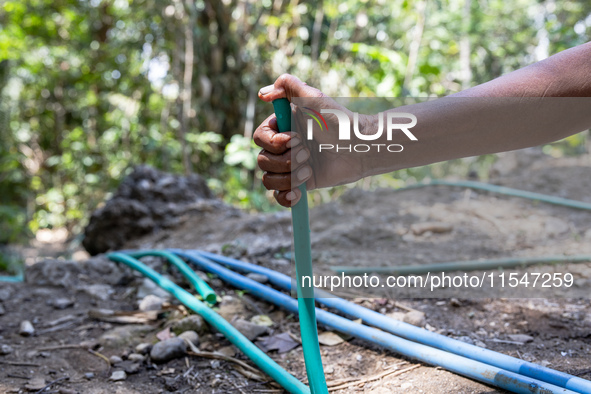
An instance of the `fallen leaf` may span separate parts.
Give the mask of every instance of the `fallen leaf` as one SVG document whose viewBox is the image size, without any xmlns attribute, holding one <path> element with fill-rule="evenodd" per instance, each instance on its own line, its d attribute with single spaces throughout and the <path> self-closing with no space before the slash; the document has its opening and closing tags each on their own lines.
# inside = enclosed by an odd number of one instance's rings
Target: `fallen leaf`
<svg viewBox="0 0 591 394">
<path fill-rule="evenodd" d="M 167 339 L 172 338 L 170 327 L 168 327 L 163 330 L 157 333 L 156 336 L 160 341 L 163 341 Z"/>
<path fill-rule="evenodd" d="M 319 333 L 318 339 L 319 343 L 323 345 L 330 346 L 334 346 L 344 342 L 344 339 L 342 338 L 337 334 L 333 332 L 324 332 L 320 334 Z"/>
<path fill-rule="evenodd" d="M 279 334 L 261 338 L 257 342 L 257 346 L 259 346 L 263 351 L 268 352 L 271 350 L 276 350 L 280 353 L 284 353 L 289 351 L 298 346 L 300 344 L 293 340 L 288 331 L 283 333 Z"/>
<path fill-rule="evenodd" d="M 251 322 L 258 325 L 268 327 L 274 326 L 274 322 L 266 315 L 256 315 L 250 319 Z"/>
</svg>

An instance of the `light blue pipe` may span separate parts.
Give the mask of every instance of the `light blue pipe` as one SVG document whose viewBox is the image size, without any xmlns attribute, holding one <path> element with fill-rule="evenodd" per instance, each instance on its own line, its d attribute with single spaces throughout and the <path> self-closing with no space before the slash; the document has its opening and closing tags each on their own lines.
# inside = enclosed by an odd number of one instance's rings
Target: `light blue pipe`
<svg viewBox="0 0 591 394">
<path fill-rule="evenodd" d="M 419 328 L 409 324 L 385 316 L 379 313 L 319 290 L 316 290 L 317 301 L 326 306 L 337 310 L 349 316 L 362 319 L 365 323 L 404 338 L 456 354 L 526 376 L 543 381 L 581 393 L 591 393 L 591 381 L 533 363 L 525 361 L 500 353 L 476 346 Z M 291 291 L 291 277 L 273 270 L 246 262 L 202 251 L 194 251 L 198 254 L 238 271 L 245 272 L 253 272 L 267 276 L 272 284 L 286 291 Z"/>
<path fill-rule="evenodd" d="M 13 283 L 19 283 L 24 281 L 24 278 L 22 274 L 14 276 L 0 276 L 0 282 Z"/>
<path fill-rule="evenodd" d="M 416 359 L 429 364 L 440 366 L 450 371 L 484 383 L 496 386 L 519 394 L 572 394 L 577 392 L 544 382 L 461 356 L 421 344 L 406 340 L 380 330 L 361 324 L 355 323 L 345 318 L 320 309 L 316 307 L 316 316 L 320 323 L 338 331 L 373 343 L 397 353 Z M 285 294 L 245 277 L 222 266 L 197 253 L 175 250 L 170 250 L 178 255 L 187 259 L 201 269 L 213 273 L 226 282 L 240 289 L 247 290 L 253 295 L 276 305 L 284 308 L 293 313 L 298 313 L 298 302 Z M 589 391 L 582 391 L 578 393 L 589 393 Z"/>
</svg>

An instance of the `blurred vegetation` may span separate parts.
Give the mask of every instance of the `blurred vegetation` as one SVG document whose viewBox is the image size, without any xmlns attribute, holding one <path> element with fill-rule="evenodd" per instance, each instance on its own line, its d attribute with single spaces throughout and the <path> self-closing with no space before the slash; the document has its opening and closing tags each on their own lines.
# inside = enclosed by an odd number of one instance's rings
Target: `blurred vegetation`
<svg viewBox="0 0 591 394">
<path fill-rule="evenodd" d="M 263 188 L 255 164 L 257 150 L 251 142 L 252 130 L 273 108 L 257 101 L 256 92 L 283 72 L 290 72 L 332 96 L 441 96 L 486 81 L 589 39 L 591 4 L 588 0 L 512 0 L 394 0 L 338 1 L 260 0 L 0 0 L 0 243 L 17 241 L 40 228 L 64 227 L 77 234 L 91 211 L 110 193 L 133 164 L 145 163 L 167 171 L 204 174 L 215 193 L 229 202 L 251 209 L 268 210 L 274 207 Z M 444 173 L 458 167 L 465 172 L 494 160 L 486 157 L 441 166 L 408 170 L 365 182 L 387 184 L 394 180 Z M 572 137 L 557 154 L 579 151 L 586 141 L 581 137 Z M 331 198 L 331 191 L 319 191 L 319 200 Z"/>
</svg>

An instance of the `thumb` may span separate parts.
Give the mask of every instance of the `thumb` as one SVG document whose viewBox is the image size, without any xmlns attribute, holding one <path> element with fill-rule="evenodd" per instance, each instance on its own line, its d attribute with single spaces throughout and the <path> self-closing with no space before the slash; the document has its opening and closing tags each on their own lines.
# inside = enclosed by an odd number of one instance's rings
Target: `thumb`
<svg viewBox="0 0 591 394">
<path fill-rule="evenodd" d="M 271 102 L 280 98 L 286 98 L 291 102 L 293 97 L 300 97 L 319 98 L 326 97 L 321 91 L 308 85 L 295 76 L 288 74 L 283 74 L 275 81 L 274 85 L 270 85 L 260 89 L 258 94 L 259 98 L 267 102 Z"/>
</svg>

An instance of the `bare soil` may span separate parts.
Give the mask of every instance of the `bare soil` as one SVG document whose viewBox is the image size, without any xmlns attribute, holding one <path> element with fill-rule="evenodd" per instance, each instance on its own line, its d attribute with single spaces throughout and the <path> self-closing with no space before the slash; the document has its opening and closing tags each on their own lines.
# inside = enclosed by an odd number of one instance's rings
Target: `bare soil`
<svg viewBox="0 0 591 394">
<path fill-rule="evenodd" d="M 50 392 L 109 393 L 232 393 L 273 392 L 274 386 L 248 379 L 236 371 L 232 363 L 188 356 L 157 365 L 148 359 L 122 383 L 107 380 L 117 366 L 109 367 L 101 355 L 127 357 L 139 342 L 156 343 L 156 334 L 188 312 L 177 306 L 145 324 L 122 324 L 99 321 L 88 316 L 91 309 L 104 308 L 119 311 L 137 311 L 136 291 L 143 280 L 126 269 L 115 270 L 99 256 L 76 267 L 66 265 L 62 274 L 35 269 L 26 284 L 1 284 L 0 300 L 5 312 L 0 318 L 0 344 L 11 345 L 13 352 L 0 357 L 0 392 L 36 392 L 40 388 L 30 384 L 42 379 L 46 383 L 68 377 L 50 388 Z M 431 187 L 397 192 L 385 189 L 373 191 L 351 190 L 339 200 L 311 210 L 314 267 L 318 273 L 332 273 L 331 265 L 374 266 L 424 264 L 437 262 L 523 256 L 591 254 L 591 213 L 527 200 L 451 187 Z M 372 298 L 367 295 L 354 301 L 385 314 L 414 309 L 425 313 L 427 329 L 591 380 L 591 307 L 588 299 L 538 298 L 402 299 Z M 173 248 L 202 249 L 231 255 L 290 274 L 291 268 L 284 254 L 291 247 L 289 211 L 263 215 L 252 215 L 205 202 L 180 217 L 178 227 L 164 229 L 127 243 L 128 248 Z M 361 383 L 336 392 L 340 393 L 498 393 L 505 392 L 435 367 L 426 365 L 356 339 L 349 339 L 335 346 L 321 346 L 325 372 L 329 382 L 356 377 Z M 591 202 L 591 162 L 586 156 L 573 159 L 553 159 L 536 156 L 526 160 L 515 154 L 507 154 L 498 162 L 491 183 Z M 290 332 L 297 338 L 299 330 L 297 318 L 265 302 L 231 288 L 214 278 L 209 281 L 219 295 L 239 301 L 228 311 L 227 319 L 248 318 L 261 314 L 269 316 L 274 323 L 268 333 Z M 306 379 L 301 346 L 282 354 L 270 350 L 269 355 L 298 378 Z M 201 350 L 215 351 L 231 345 L 221 336 L 211 332 L 201 336 Z M 429 222 L 445 223 L 452 228 L 449 232 L 413 234 L 411 225 Z M 588 289 L 589 262 L 566 267 L 577 275 L 578 285 Z M 419 363 L 418 369 L 368 382 L 362 380 L 392 368 L 402 370 Z M 18 334 L 21 320 L 31 320 L 37 333 L 27 338 Z M 97 283 L 113 291 L 105 296 L 86 290 Z M 61 310 L 53 306 L 59 298 L 70 298 L 74 304 Z M 518 345 L 508 335 L 525 334 L 534 340 Z M 162 270 L 161 261 L 152 258 L 149 263 Z M 56 347 L 83 343 L 83 348 Z M 177 280 L 182 281 L 172 270 L 167 273 Z M 240 353 L 234 357 L 246 360 Z"/>
</svg>

